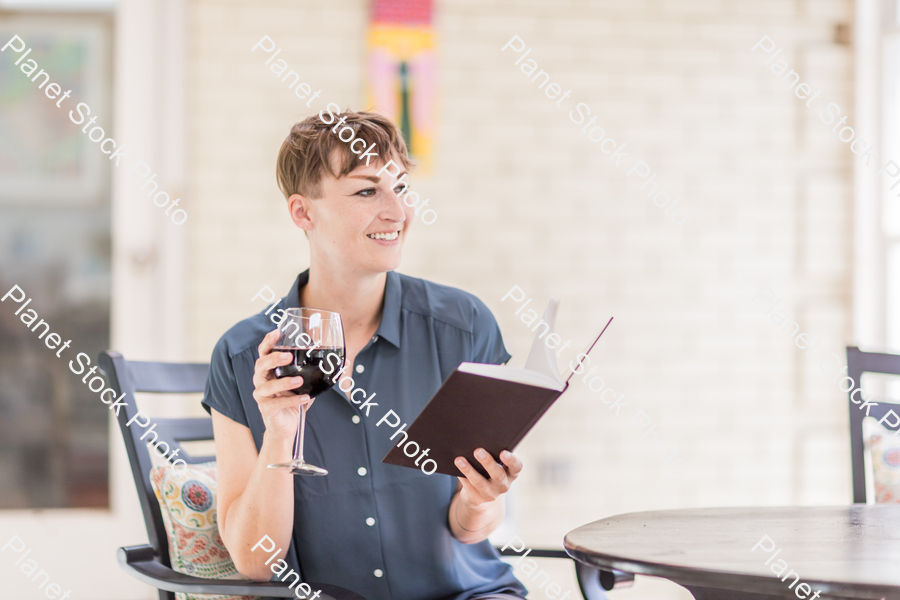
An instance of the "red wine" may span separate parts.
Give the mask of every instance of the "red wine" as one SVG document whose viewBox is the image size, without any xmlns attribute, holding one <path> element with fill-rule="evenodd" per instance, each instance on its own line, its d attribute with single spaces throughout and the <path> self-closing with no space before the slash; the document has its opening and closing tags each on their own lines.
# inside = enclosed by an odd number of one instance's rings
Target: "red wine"
<svg viewBox="0 0 900 600">
<path fill-rule="evenodd" d="M 334 386 L 331 376 L 342 368 L 344 363 L 344 348 L 337 348 L 317 347 L 313 348 L 275 347 L 272 352 L 285 352 L 293 355 L 293 361 L 287 365 L 276 367 L 274 371 L 277 378 L 301 376 L 304 380 L 301 386 L 290 391 L 302 395 L 307 394 L 311 397 L 315 397 Z"/>
</svg>

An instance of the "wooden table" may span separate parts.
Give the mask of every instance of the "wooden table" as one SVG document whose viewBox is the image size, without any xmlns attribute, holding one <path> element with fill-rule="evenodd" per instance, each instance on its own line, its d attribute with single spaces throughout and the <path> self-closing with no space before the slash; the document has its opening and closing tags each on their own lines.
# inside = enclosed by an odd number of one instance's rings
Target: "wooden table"
<svg viewBox="0 0 900 600">
<path fill-rule="evenodd" d="M 613 568 L 632 573 L 663 577 L 687 588 L 697 600 L 754 600 L 783 598 L 900 599 L 900 505 L 860 505 L 838 507 L 771 507 L 688 509 L 624 514 L 593 522 L 569 532 L 564 541 L 567 552 L 578 561 L 594 567 Z M 770 567 L 781 568 L 780 560 L 788 565 L 780 579 Z M 799 586 L 803 583 L 809 584 L 810 592 Z"/>
</svg>

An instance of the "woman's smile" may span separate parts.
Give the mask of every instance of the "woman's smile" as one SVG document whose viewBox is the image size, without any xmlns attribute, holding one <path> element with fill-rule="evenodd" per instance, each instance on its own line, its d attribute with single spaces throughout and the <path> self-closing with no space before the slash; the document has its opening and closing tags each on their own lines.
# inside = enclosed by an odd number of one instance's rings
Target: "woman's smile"
<svg viewBox="0 0 900 600">
<path fill-rule="evenodd" d="M 400 234 L 400 230 L 393 230 L 395 231 L 372 233 L 367 234 L 367 237 L 383 245 L 393 246 L 399 243 Z"/>
</svg>

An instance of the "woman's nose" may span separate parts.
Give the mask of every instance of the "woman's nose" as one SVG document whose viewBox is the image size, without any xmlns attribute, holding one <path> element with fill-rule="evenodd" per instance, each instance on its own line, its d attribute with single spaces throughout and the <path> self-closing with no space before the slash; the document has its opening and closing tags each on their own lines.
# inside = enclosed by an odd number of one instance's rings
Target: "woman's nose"
<svg viewBox="0 0 900 600">
<path fill-rule="evenodd" d="M 405 208 L 403 201 L 402 195 L 391 190 L 388 195 L 388 213 L 393 220 L 402 221 L 406 219 Z"/>
</svg>

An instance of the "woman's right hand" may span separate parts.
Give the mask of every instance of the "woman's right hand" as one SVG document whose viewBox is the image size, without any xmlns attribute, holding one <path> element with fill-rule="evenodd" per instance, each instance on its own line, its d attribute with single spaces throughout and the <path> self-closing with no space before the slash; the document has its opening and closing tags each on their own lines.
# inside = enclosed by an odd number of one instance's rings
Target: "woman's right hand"
<svg viewBox="0 0 900 600">
<path fill-rule="evenodd" d="M 275 367 L 287 365 L 293 360 L 292 354 L 283 352 L 271 352 L 280 332 L 275 329 L 265 336 L 258 348 L 259 356 L 255 364 L 253 382 L 255 387 L 253 396 L 257 403 L 265 425 L 267 434 L 274 436 L 279 439 L 293 441 L 298 429 L 299 415 L 299 405 L 304 404 L 310 405 L 314 401 L 307 395 L 298 395 L 291 392 L 302 384 L 302 377 L 276 378 L 274 372 Z"/>
</svg>

